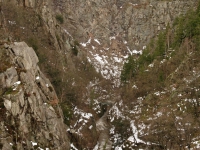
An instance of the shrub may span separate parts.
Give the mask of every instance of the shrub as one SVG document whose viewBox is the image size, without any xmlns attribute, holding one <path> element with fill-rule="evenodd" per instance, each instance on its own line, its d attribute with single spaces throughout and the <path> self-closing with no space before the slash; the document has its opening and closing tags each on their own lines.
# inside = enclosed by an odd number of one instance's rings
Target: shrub
<svg viewBox="0 0 200 150">
<path fill-rule="evenodd" d="M 118 118 L 120 119 L 116 119 L 112 122 L 112 126 L 113 124 L 115 128 L 115 133 L 118 133 L 119 135 L 120 140 L 118 140 L 116 144 L 119 145 L 123 143 L 124 139 L 125 139 L 130 136 L 132 131 L 130 131 L 130 122 L 129 120 Z"/>
<path fill-rule="evenodd" d="M 155 57 L 160 56 L 162 58 L 164 58 L 165 53 L 166 49 L 166 34 L 161 32 L 158 36 L 158 39 L 156 44 L 156 48 L 154 53 Z"/>
<path fill-rule="evenodd" d="M 77 56 L 78 54 L 78 48 L 76 48 L 80 45 L 78 41 L 76 40 L 75 40 L 73 45 L 71 45 L 72 49 L 71 47 L 72 53 L 73 55 Z"/>
<path fill-rule="evenodd" d="M 28 46 L 32 47 L 37 55 L 39 60 L 40 65 L 41 64 L 45 62 L 46 62 L 47 57 L 46 54 L 47 53 L 44 54 L 41 50 L 41 46 L 40 48 L 39 44 L 40 46 L 39 41 L 37 38 L 38 37 L 30 37 L 27 41 Z"/>
<path fill-rule="evenodd" d="M 78 50 L 76 46 L 73 46 L 71 50 L 72 50 L 73 55 L 77 56 L 78 54 Z"/>
<path fill-rule="evenodd" d="M 158 58 L 163 59 L 166 54 L 166 32 L 161 32 L 158 36 L 157 40 L 155 42 L 153 41 L 150 42 L 147 49 L 143 51 L 143 53 L 138 59 L 134 59 L 133 56 L 129 56 L 128 60 L 129 61 L 125 63 L 123 69 L 121 73 L 121 81 L 126 82 L 133 78 L 139 72 L 143 72 L 148 65 L 151 64 L 154 60 L 154 59 Z"/>
<path fill-rule="evenodd" d="M 28 45 L 31 47 L 37 52 L 38 48 L 38 42 L 36 38 L 29 38 L 28 41 Z"/>
<path fill-rule="evenodd" d="M 69 105 L 65 104 L 63 105 L 62 103 L 61 107 L 63 112 L 64 118 L 64 123 L 69 126 L 70 125 L 70 121 L 72 118 L 72 113 L 73 115 L 72 110 L 72 109 Z"/>
<path fill-rule="evenodd" d="M 61 24 L 65 23 L 64 22 L 64 19 L 62 15 L 61 14 L 57 14 L 56 16 L 56 20 Z"/>
<path fill-rule="evenodd" d="M 199 38 L 200 34 L 200 14 L 199 12 L 200 8 L 200 4 L 199 4 L 196 11 L 192 10 L 191 10 L 184 16 L 182 16 L 176 19 L 174 24 L 175 28 L 175 34 L 174 47 L 176 46 L 180 46 L 180 45 L 184 40 L 185 38 L 194 39 Z"/>
<path fill-rule="evenodd" d="M 132 78 L 133 77 L 134 77 L 137 71 L 137 61 L 131 56 L 129 56 L 128 60 L 129 61 L 125 63 L 121 74 L 121 81 L 125 82 Z"/>
</svg>

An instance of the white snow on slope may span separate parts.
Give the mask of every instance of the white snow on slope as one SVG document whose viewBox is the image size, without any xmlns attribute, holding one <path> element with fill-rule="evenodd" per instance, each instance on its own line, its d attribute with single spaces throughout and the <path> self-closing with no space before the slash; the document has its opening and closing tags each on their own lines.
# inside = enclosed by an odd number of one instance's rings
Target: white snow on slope
<svg viewBox="0 0 200 150">
<path fill-rule="evenodd" d="M 74 115 L 78 117 L 78 121 L 77 119 L 75 123 L 73 126 L 74 127 L 70 127 L 72 128 L 77 131 L 76 132 L 76 133 L 81 134 L 81 131 L 86 124 L 88 123 L 91 118 L 92 117 L 94 116 L 90 113 L 87 113 L 82 110 L 77 108 L 76 106 L 74 109 Z"/>
<path fill-rule="evenodd" d="M 121 71 L 123 69 L 123 65 L 126 61 L 129 55 L 138 55 L 142 54 L 142 50 L 138 51 L 139 50 L 130 50 L 128 46 L 127 46 L 127 50 L 125 50 L 125 54 L 123 51 L 122 53 L 112 52 L 113 51 L 109 48 L 106 48 L 101 44 L 99 40 L 95 38 L 93 39 L 89 38 L 87 42 L 83 43 L 85 42 L 80 43 L 87 52 L 87 56 L 88 62 L 90 62 L 95 68 L 97 72 L 101 73 L 102 76 L 107 79 L 111 79 L 113 82 L 115 87 L 117 87 L 120 85 L 120 81 Z M 109 38 L 111 42 L 111 40 L 116 40 L 116 38 L 117 37 L 113 36 Z M 92 40 L 99 44 L 97 45 L 93 44 Z M 127 44 L 127 41 L 124 41 L 123 44 Z"/>
<path fill-rule="evenodd" d="M 128 138 L 128 140 L 132 141 L 130 140 L 135 140 L 131 142 L 138 143 L 145 143 L 143 140 L 139 139 L 138 135 L 139 135 L 140 132 L 135 125 L 135 123 L 133 119 L 130 123 L 132 124 L 130 124 L 133 134 L 134 135 Z"/>
<path fill-rule="evenodd" d="M 71 146 L 70 150 L 78 150 L 73 144 L 72 142 L 71 145 L 69 146 Z"/>
<path fill-rule="evenodd" d="M 98 43 L 100 46 L 101 44 L 98 39 L 94 39 L 94 41 Z"/>
<path fill-rule="evenodd" d="M 85 43 L 79 43 L 84 47 L 85 47 L 89 44 L 91 43 L 91 38 L 89 38 L 89 40 Z"/>
</svg>

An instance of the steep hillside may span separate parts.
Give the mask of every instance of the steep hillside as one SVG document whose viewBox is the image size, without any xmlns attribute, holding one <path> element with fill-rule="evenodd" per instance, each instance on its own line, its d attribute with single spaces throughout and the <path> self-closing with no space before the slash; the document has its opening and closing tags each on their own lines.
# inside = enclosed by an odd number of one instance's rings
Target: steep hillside
<svg viewBox="0 0 200 150">
<path fill-rule="evenodd" d="M 115 107 L 110 111 L 111 117 L 111 122 L 113 122 L 113 128 L 112 133 L 114 143 L 123 149 L 124 148 L 134 149 L 139 147 L 143 148 L 162 149 L 200 149 L 199 138 L 200 131 L 199 126 L 199 67 L 200 63 L 199 58 L 199 36 L 200 38 L 199 27 L 200 23 L 199 19 L 199 7 L 195 10 L 191 10 L 186 14 L 178 17 L 172 26 L 168 26 L 165 32 L 160 33 L 147 47 L 147 48 L 139 58 L 135 58 L 130 56 L 127 63 L 125 63 L 121 78 L 123 83 L 122 88 L 122 101 L 118 102 Z M 117 114 L 113 114 L 117 108 L 121 112 Z M 119 140 L 115 140 L 116 137 Z"/>
<path fill-rule="evenodd" d="M 96 133 L 95 122 L 102 114 L 101 110 L 100 103 L 106 101 L 111 96 L 110 91 L 114 90 L 107 86 L 111 86 L 110 81 L 105 81 L 95 70 L 92 65 L 87 60 L 84 53 L 79 49 L 79 44 L 68 32 L 64 27 L 62 21 L 63 17 L 58 10 L 58 13 L 54 12 L 54 8 L 57 9 L 56 5 L 52 0 L 47 3 L 42 3 L 45 5 L 40 5 L 38 4 L 33 7 L 29 5 L 25 5 L 21 2 L 11 1 L 6 1 L 1 4 L 1 29 L 0 27 L 1 44 L 8 43 L 12 43 L 16 41 L 24 41 L 34 49 L 39 58 L 39 66 L 50 80 L 55 88 L 55 90 L 58 95 L 58 100 L 57 102 L 61 107 L 63 111 L 63 121 L 70 127 L 68 136 L 70 140 L 71 146 L 75 145 L 80 148 L 82 147 L 93 147 L 96 145 L 98 138 L 98 134 Z M 94 132 L 91 133 L 88 127 L 93 126 Z M 87 136 L 90 138 L 84 139 L 83 137 Z M 86 127 L 82 126 L 83 121 Z M 93 99 L 98 97 L 98 101 Z M 98 109 L 95 109 L 97 105 Z"/>
<path fill-rule="evenodd" d="M 2 77 L 0 90 L 1 98 L 2 124 L 9 124 L 1 130 L 8 140 L 1 138 L 2 148 L 9 149 L 96 149 L 182 149 L 199 148 L 199 120 L 198 85 L 199 63 L 198 59 L 199 39 L 199 8 L 195 10 L 198 2 L 194 0 L 177 0 L 173 1 L 157 0 L 84 0 L 80 1 L 74 0 L 10 0 L 0 2 L 0 26 L 1 64 L 0 69 Z M 45 77 L 49 78 L 49 82 Z"/>
<path fill-rule="evenodd" d="M 196 5 L 196 1 L 180 0 L 182 1 L 170 1 L 142 0 L 136 1 L 132 0 L 120 1 L 110 1 L 96 0 L 94 1 L 85 1 L 80 4 L 79 5 L 79 1 L 72 1 L 74 2 L 67 1 L 64 3 L 62 3 L 63 9 L 68 26 L 65 27 L 70 33 L 74 37 L 80 42 L 87 54 L 88 60 L 93 63 L 97 71 L 101 73 L 105 78 L 113 80 L 115 79 L 115 86 L 119 86 L 120 71 L 125 60 L 129 54 L 140 54 L 152 37 L 156 36 L 160 31 L 165 30 L 168 24 L 171 24 L 174 19 L 181 14 L 185 14 L 188 9 Z"/>
</svg>

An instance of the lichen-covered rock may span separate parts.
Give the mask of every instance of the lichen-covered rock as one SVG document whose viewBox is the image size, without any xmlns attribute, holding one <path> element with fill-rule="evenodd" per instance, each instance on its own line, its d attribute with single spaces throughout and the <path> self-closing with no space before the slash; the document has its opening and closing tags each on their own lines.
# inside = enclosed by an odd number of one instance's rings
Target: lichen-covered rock
<svg viewBox="0 0 200 150">
<path fill-rule="evenodd" d="M 0 50 L 6 50 L 10 54 L 12 66 L 5 71 L 0 74 L 0 83 L 2 91 L 0 94 L 0 98 L 1 102 L 0 109 L 3 110 L 4 114 L 0 120 L 1 125 L 0 131 L 1 135 L 9 140 L 3 140 L 3 137 L 0 137 L 0 149 L 8 150 L 13 148 L 21 150 L 24 149 L 31 149 L 39 147 L 44 149 L 48 148 L 58 150 L 64 150 L 69 149 L 69 140 L 67 134 L 67 126 L 63 122 L 63 115 L 61 110 L 59 106 L 58 99 L 53 87 L 48 79 L 42 73 L 37 65 L 38 59 L 33 49 L 27 46 L 26 42 L 15 42 L 7 47 L 7 49 L 1 48 Z"/>
<path fill-rule="evenodd" d="M 10 47 L 16 57 L 15 57 L 17 61 L 18 65 L 22 65 L 19 67 L 26 69 L 26 70 L 35 69 L 39 60 L 38 59 L 34 51 L 30 46 L 29 48 L 25 42 L 19 42 L 21 43 L 14 42 L 14 44 Z"/>
<path fill-rule="evenodd" d="M 9 87 L 13 85 L 14 85 L 14 83 L 18 81 L 18 77 L 16 69 L 13 67 L 9 68 L 5 71 L 7 72 L 2 73 L 5 75 L 0 77 L 5 77 L 0 79 L 3 80 L 4 80 L 4 86 Z"/>
</svg>

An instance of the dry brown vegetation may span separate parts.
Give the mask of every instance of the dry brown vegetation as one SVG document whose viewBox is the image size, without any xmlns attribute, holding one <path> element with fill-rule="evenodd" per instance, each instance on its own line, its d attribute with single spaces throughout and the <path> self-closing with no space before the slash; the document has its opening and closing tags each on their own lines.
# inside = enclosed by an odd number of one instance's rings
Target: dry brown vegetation
<svg viewBox="0 0 200 150">
<path fill-rule="evenodd" d="M 13 5 L 5 3 L 3 3 L 2 9 L 4 16 L 3 16 L 6 21 L 4 25 L 1 29 L 1 31 L 7 31 L 0 34 L 1 39 L 5 40 L 9 42 L 20 41 L 24 41 L 30 46 L 34 49 L 39 58 L 39 65 L 41 69 L 44 73 L 50 80 L 54 87 L 58 96 L 58 99 L 54 99 L 49 102 L 52 106 L 60 105 L 63 110 L 66 125 L 70 125 L 70 121 L 74 122 L 73 121 L 73 113 L 72 113 L 74 105 L 87 112 L 92 112 L 91 108 L 83 102 L 83 96 L 86 92 L 86 87 L 91 80 L 97 79 L 102 80 L 102 76 L 97 73 L 93 67 L 87 60 L 83 52 L 79 55 L 80 48 L 77 40 L 69 41 L 71 47 L 68 49 L 64 48 L 65 41 L 68 39 L 67 34 L 63 33 L 57 32 L 56 39 L 58 43 L 60 51 L 56 48 L 54 44 L 55 40 L 52 36 L 48 31 L 44 22 L 41 16 L 32 9 Z M 88 136 L 87 141 L 85 144 L 86 148 L 88 144 L 91 148 L 91 142 L 93 145 L 96 139 L 95 134 L 91 136 L 91 133 L 86 130 L 82 133 L 86 136 Z M 0 67 L 0 72 L 10 67 L 10 63 L 6 63 L 6 59 L 0 59 L 0 62 L 4 61 Z M 63 24 L 61 16 L 54 17 L 60 22 L 60 25 L 57 25 L 58 28 Z M 74 46 L 77 49 L 73 49 Z"/>
<path fill-rule="evenodd" d="M 199 14 L 197 8 L 196 12 L 190 12 L 186 15 L 186 19 L 182 18 L 177 20 L 181 20 L 173 26 L 171 30 L 170 27 L 164 35 L 166 37 L 161 39 L 165 39 L 159 41 L 159 35 L 147 48 L 148 53 L 139 58 L 137 62 L 140 66 L 136 69 L 137 73 L 133 74 L 129 81 L 124 83 L 122 90 L 122 96 L 126 105 L 132 110 L 139 106 L 142 109 L 136 114 L 129 114 L 127 111 L 127 115 L 136 121 L 138 129 L 141 124 L 144 124 L 143 132 L 140 133 L 139 138 L 152 144 L 144 146 L 143 147 L 152 149 L 185 149 L 196 148 L 195 141 L 199 141 L 200 127 L 199 109 L 200 111 L 200 85 L 199 87 L 200 59 L 199 42 L 196 41 L 200 35 L 198 31 L 199 23 Z M 187 19 L 192 13 L 194 18 Z M 191 26 L 193 26 L 193 30 L 189 31 Z M 153 66 L 149 68 L 149 64 L 153 64 Z M 137 88 L 133 88 L 133 84 L 137 86 Z M 140 100 L 142 96 L 143 100 Z"/>
</svg>

